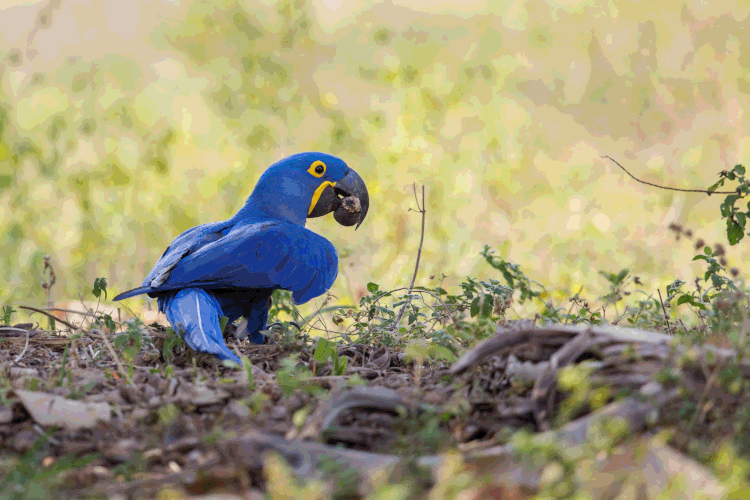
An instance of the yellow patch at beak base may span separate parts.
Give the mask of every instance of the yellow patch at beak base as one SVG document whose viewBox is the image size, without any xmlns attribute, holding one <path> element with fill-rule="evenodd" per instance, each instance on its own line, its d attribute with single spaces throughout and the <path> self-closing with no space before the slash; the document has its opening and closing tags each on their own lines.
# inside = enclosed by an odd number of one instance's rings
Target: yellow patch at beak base
<svg viewBox="0 0 750 500">
<path fill-rule="evenodd" d="M 335 187 L 335 183 L 330 181 L 323 181 L 315 191 L 312 197 L 311 203 L 308 212 L 308 216 L 312 212 L 319 199 L 321 195 L 323 190 L 328 186 Z"/>
</svg>

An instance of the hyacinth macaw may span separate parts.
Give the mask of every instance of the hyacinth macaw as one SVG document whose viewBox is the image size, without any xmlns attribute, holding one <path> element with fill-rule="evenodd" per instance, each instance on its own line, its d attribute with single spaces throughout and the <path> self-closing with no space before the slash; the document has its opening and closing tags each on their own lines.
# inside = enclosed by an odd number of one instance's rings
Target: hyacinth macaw
<svg viewBox="0 0 750 500">
<path fill-rule="evenodd" d="M 339 158 L 324 153 L 308 152 L 294 155 L 276 162 L 264 172 L 245 204 L 233 217 L 225 221 L 200 225 L 184 232 L 171 243 L 139 288 L 120 293 L 114 301 L 145 293 L 158 299 L 159 311 L 163 312 L 176 332 L 182 332 L 186 343 L 195 351 L 211 353 L 222 359 L 239 362 L 239 358 L 227 348 L 220 326 L 220 317 L 227 316 L 230 323 L 244 315 L 248 327 L 239 336 L 263 344 L 271 294 L 277 289 L 291 290 L 294 303 L 301 304 L 326 292 L 335 281 L 338 271 L 338 257 L 334 246 L 325 238 L 305 228 L 306 219 L 332 213 L 341 225 L 359 227 L 369 209 L 369 196 L 362 178 Z"/>
</svg>

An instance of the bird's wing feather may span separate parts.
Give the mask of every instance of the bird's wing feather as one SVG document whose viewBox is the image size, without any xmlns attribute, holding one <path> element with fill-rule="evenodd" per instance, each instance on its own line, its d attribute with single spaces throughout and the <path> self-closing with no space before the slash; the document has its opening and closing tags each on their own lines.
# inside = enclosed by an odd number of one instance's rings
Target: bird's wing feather
<svg viewBox="0 0 750 500">
<path fill-rule="evenodd" d="M 143 285 L 152 288 L 159 288 L 163 283 L 167 281 L 171 272 L 180 261 L 187 256 L 205 246 L 222 238 L 223 234 L 232 227 L 226 223 L 211 223 L 197 226 L 186 231 L 180 235 L 171 243 L 162 256 L 148 275 L 144 280 Z"/>
<path fill-rule="evenodd" d="M 168 276 L 156 287 L 152 287 L 152 291 L 169 290 L 190 287 L 217 288 L 280 288 L 292 291 L 295 302 L 301 304 L 323 293 L 332 286 L 338 271 L 338 258 L 334 247 L 328 240 L 300 226 L 283 222 L 261 222 L 234 226 L 226 235 L 199 248 L 173 262 L 165 261 L 164 269 L 169 268 Z"/>
<path fill-rule="evenodd" d="M 144 293 L 149 293 L 162 286 L 180 260 L 204 246 L 221 238 L 231 228 L 231 224 L 227 222 L 219 222 L 200 225 L 183 232 L 170 244 L 144 280 L 142 286 L 119 294 L 113 300 L 120 300 Z"/>
</svg>

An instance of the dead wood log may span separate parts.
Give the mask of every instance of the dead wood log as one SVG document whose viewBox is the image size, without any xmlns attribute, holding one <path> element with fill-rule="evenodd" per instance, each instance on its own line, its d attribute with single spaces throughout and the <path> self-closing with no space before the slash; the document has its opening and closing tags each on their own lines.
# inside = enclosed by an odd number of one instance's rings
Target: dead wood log
<svg viewBox="0 0 750 500">
<path fill-rule="evenodd" d="M 634 355 L 649 356 L 666 359 L 671 355 L 672 350 L 680 355 L 694 355 L 707 354 L 712 357 L 714 363 L 738 359 L 738 353 L 734 350 L 707 345 L 689 348 L 676 343 L 674 337 L 657 332 L 611 325 L 571 325 L 551 324 L 539 327 L 529 326 L 510 330 L 503 327 L 498 327 L 496 335 L 477 344 L 454 363 L 449 370 L 450 374 L 460 374 L 476 366 L 486 359 L 503 351 L 533 341 L 558 343 L 562 340 L 563 345 L 576 336 L 587 331 L 597 340 L 590 345 L 590 350 L 596 349 L 602 357 L 617 353 L 627 357 L 629 349 L 635 349 Z M 750 376 L 750 361 L 742 359 L 740 362 L 744 376 Z"/>
<path fill-rule="evenodd" d="M 354 408 L 361 408 L 398 414 L 400 408 L 408 410 L 415 406 L 394 390 L 377 386 L 356 386 L 334 390 L 327 400 L 321 403 L 316 410 L 309 418 L 300 432 L 293 429 L 286 435 L 287 439 L 305 439 L 314 438 L 319 439 L 321 434 L 336 421 L 344 411 Z M 422 404 L 418 406 L 424 410 L 437 411 L 434 406 Z"/>
<path fill-rule="evenodd" d="M 531 394 L 531 398 L 534 404 L 534 415 L 538 425 L 541 430 L 549 430 L 548 416 L 549 412 L 548 407 L 551 403 L 549 396 L 556 384 L 557 380 L 557 374 L 560 369 L 574 362 L 582 354 L 590 348 L 597 341 L 592 336 L 590 330 L 588 329 L 580 333 L 566 344 L 552 356 L 547 366 L 537 379 Z"/>
</svg>

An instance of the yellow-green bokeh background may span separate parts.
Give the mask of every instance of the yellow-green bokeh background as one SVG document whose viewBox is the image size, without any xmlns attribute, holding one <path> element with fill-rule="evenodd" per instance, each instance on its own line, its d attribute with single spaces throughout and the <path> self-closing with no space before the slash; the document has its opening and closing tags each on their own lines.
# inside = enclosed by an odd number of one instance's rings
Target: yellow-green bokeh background
<svg viewBox="0 0 750 500">
<path fill-rule="evenodd" d="M 427 228 L 419 283 L 427 285 L 430 274 L 448 274 L 445 286 L 456 285 L 464 275 L 486 277 L 492 272 L 477 254 L 488 243 L 548 287 L 604 287 L 597 270 L 635 269 L 649 288 L 679 278 L 689 282 L 700 267 L 690 261 L 694 251 L 686 241 L 675 242 L 666 225 L 682 223 L 710 242 L 726 242 L 718 208 L 721 198 L 659 191 L 636 184 L 598 156 L 612 155 L 641 177 L 668 185 L 702 187 L 715 182 L 718 172 L 749 160 L 750 8 L 745 0 L 712 2 L 405 0 L 185 1 L 55 0 L 12 2 L 0 12 L 0 280 L 0 301 L 40 302 L 41 256 L 50 254 L 58 276 L 53 298 L 74 298 L 98 276 L 106 277 L 114 293 L 138 285 L 173 237 L 196 224 L 228 218 L 241 206 L 264 167 L 286 155 L 316 149 L 341 156 L 367 180 L 372 198 L 369 218 L 357 232 L 338 226 L 330 217 L 311 221 L 308 227 L 332 240 L 341 255 L 341 273 L 333 291 L 344 302 L 356 297 L 370 280 L 389 288 L 408 284 L 419 239 L 419 218 L 413 211 L 412 182 L 427 186 Z M 748 272 L 746 241 L 730 250 L 730 263 Z"/>
</svg>

